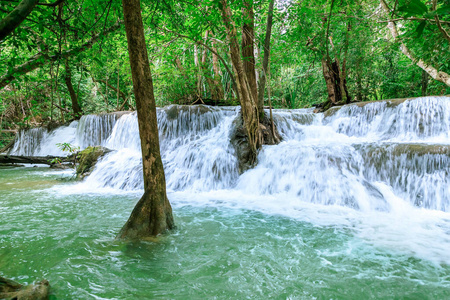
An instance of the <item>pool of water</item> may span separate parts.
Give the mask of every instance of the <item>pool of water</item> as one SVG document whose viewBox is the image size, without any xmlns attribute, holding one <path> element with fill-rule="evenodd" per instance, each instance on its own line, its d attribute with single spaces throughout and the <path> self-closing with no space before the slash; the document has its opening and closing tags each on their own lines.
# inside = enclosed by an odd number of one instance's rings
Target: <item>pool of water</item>
<svg viewBox="0 0 450 300">
<path fill-rule="evenodd" d="M 318 205 L 301 210 L 297 215 L 284 214 L 274 209 L 258 209 L 259 205 L 239 205 L 241 199 L 232 202 L 211 196 L 182 193 L 168 193 L 173 206 L 177 230 L 156 240 L 130 243 L 115 240 L 115 236 L 126 221 L 140 194 L 108 191 L 73 191 L 82 187 L 66 179 L 71 176 L 69 172 L 52 171 L 47 168 L 19 168 L 15 169 L 0 169 L 0 275 L 25 283 L 44 278 L 50 281 L 53 299 L 303 299 L 386 299 L 392 298 L 425 299 L 444 299 L 449 297 L 450 281 L 449 254 L 445 255 L 450 236 L 446 222 L 448 215 L 436 217 L 441 221 L 422 226 L 434 231 L 442 229 L 434 238 L 419 234 L 415 238 L 404 235 L 397 231 L 389 236 L 392 241 L 387 244 L 374 223 L 360 221 L 336 222 L 332 218 L 337 214 L 351 214 L 336 208 L 316 217 L 330 221 L 316 221 L 310 211 L 324 209 Z"/>
</svg>

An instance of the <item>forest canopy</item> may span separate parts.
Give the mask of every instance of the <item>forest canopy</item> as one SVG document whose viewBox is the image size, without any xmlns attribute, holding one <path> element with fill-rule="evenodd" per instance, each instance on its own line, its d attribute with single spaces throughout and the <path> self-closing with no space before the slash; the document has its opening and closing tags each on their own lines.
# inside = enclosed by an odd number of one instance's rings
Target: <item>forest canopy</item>
<svg viewBox="0 0 450 300">
<path fill-rule="evenodd" d="M 450 70 L 450 0 L 361 0 L 274 1 L 273 22 L 270 34 L 270 54 L 268 70 L 262 68 L 265 49 L 266 26 L 271 1 L 257 1 L 233 1 L 229 3 L 239 42 L 248 20 L 245 16 L 245 6 L 251 3 L 254 23 L 253 28 L 254 65 L 257 81 L 267 74 L 267 89 L 263 95 L 266 102 L 270 89 L 272 104 L 275 108 L 292 108 L 309 107 L 335 97 L 335 102 L 369 101 L 382 99 L 449 94 L 448 74 Z M 0 59 L 0 109 L 2 129 L 12 129 L 52 122 L 64 122 L 79 117 L 83 114 L 135 109 L 121 3 L 116 1 L 55 1 L 43 0 L 34 2 L 31 10 L 11 33 L 2 37 Z M 165 1 L 141 1 L 147 45 L 152 71 L 157 105 L 207 103 L 233 106 L 238 103 L 229 43 L 225 24 L 218 9 L 220 1 Z M 4 24 L 15 10 L 26 1 L 0 1 L 0 33 L 6 30 Z"/>
</svg>

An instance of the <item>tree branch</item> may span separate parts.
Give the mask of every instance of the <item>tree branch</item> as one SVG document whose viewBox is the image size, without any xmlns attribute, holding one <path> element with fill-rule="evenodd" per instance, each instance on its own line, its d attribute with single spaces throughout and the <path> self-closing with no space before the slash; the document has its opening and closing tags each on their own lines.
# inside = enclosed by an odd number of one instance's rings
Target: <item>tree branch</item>
<svg viewBox="0 0 450 300">
<path fill-rule="evenodd" d="M 7 36 L 13 32 L 26 18 L 31 12 L 34 8 L 38 1 L 39 0 L 22 0 L 13 11 L 0 21 L 0 41 L 4 40 Z"/>
<path fill-rule="evenodd" d="M 399 34 L 396 25 L 393 21 L 388 21 L 388 27 L 395 41 L 400 43 L 402 53 L 410 59 L 419 67 L 429 74 L 432 78 L 445 84 L 450 87 L 450 75 L 444 72 L 438 70 L 432 66 L 428 64 L 422 60 L 417 58 L 410 50 L 399 38 Z M 390 10 L 385 1 L 386 0 L 380 0 L 381 6 L 385 11 L 389 16 Z"/>
<path fill-rule="evenodd" d="M 63 58 L 67 58 L 71 56 L 76 55 L 86 50 L 91 48 L 94 43 L 102 36 L 110 33 L 116 30 L 121 27 L 121 22 L 118 22 L 103 32 L 99 33 L 95 35 L 89 40 L 80 46 L 69 50 L 63 51 L 60 55 L 59 53 L 54 55 L 50 56 L 44 53 L 39 53 L 35 55 L 31 58 L 25 63 L 14 68 L 12 72 L 1 77 L 0 78 L 0 90 L 7 86 L 11 82 L 16 79 L 17 76 L 26 74 L 44 65 L 49 62 L 57 61 L 59 59 Z"/>
<path fill-rule="evenodd" d="M 447 32 L 442 26 L 441 22 L 437 14 L 436 13 L 435 18 L 436 24 L 440 31 L 446 39 L 450 42 L 450 36 Z M 437 5 L 437 0 L 433 0 L 433 4 L 432 2 L 433 7 L 433 11 L 436 11 Z"/>
</svg>

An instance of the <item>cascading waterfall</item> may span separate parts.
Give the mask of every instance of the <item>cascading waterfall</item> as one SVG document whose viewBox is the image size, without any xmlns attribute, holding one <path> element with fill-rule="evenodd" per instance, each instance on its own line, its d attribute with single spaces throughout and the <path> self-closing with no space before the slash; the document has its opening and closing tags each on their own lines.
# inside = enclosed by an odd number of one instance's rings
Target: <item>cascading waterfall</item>
<svg viewBox="0 0 450 300">
<path fill-rule="evenodd" d="M 76 138 L 77 142 L 77 146 L 83 149 L 91 146 L 104 145 L 104 144 L 110 135 L 117 119 L 121 115 L 114 113 L 108 113 L 110 114 L 90 115 L 82 116 L 77 127 Z"/>
<path fill-rule="evenodd" d="M 157 110 L 162 157 L 165 167 L 167 186 L 170 191 L 195 192 L 225 191 L 258 197 L 277 195 L 294 203 L 309 203 L 348 207 L 356 210 L 390 212 L 393 208 L 393 203 L 387 200 L 387 193 L 391 193 L 412 206 L 446 212 L 450 210 L 450 183 L 448 177 L 450 162 L 450 97 L 426 97 L 409 100 L 396 100 L 357 104 L 334 108 L 323 114 L 314 114 L 311 109 L 287 110 L 274 110 L 274 117 L 284 140 L 277 146 L 264 146 L 258 157 L 258 165 L 239 176 L 235 151 L 230 142 L 229 136 L 239 112 L 238 108 L 219 108 L 203 106 L 171 106 Z M 83 117 L 80 121 L 48 133 L 38 129 L 29 130 L 28 134 L 21 133 L 13 151 L 18 154 L 54 154 L 56 150 L 50 151 L 56 141 L 72 142 L 82 148 L 92 145 L 99 144 L 115 150 L 101 160 L 94 171 L 81 185 L 92 190 L 106 187 L 118 190 L 141 190 L 143 185 L 139 135 L 136 112 L 119 117 L 115 114 Z"/>
<path fill-rule="evenodd" d="M 206 190 L 226 188 L 232 187 L 238 177 L 238 171 L 237 160 L 228 138 L 232 122 L 236 117 L 238 111 L 234 108 L 217 108 L 202 106 L 186 107 L 174 105 L 163 109 L 158 109 L 158 121 L 162 159 L 165 166 L 167 188 L 174 190 Z M 109 154 L 100 162 L 92 174 L 87 178 L 86 182 L 91 188 L 102 187 L 110 187 L 118 189 L 131 190 L 143 187 L 140 141 L 136 112 L 119 119 L 105 146 L 119 151 Z"/>
<path fill-rule="evenodd" d="M 175 210 L 181 207 L 214 207 L 257 211 L 309 222 L 315 225 L 338 228 L 374 245 L 435 261 L 450 263 L 449 247 L 450 217 L 450 97 L 426 97 L 408 100 L 396 100 L 348 105 L 317 114 L 310 109 L 286 110 L 274 110 L 274 118 L 283 139 L 279 145 L 263 147 L 258 156 L 257 166 L 239 175 L 238 159 L 230 140 L 240 109 L 235 107 L 179 106 L 175 105 L 157 109 L 161 151 L 164 165 L 169 198 Z M 83 147 L 97 143 L 114 150 L 103 157 L 97 164 L 94 171 L 82 182 L 55 187 L 57 195 L 123 193 L 141 195 L 143 186 L 140 142 L 136 112 L 123 115 L 107 116 L 86 116 L 78 122 L 48 132 L 37 129 L 20 134 L 14 150 L 18 153 L 40 153 L 44 155 L 57 151 L 55 142 L 70 142 Z"/>
<path fill-rule="evenodd" d="M 55 129 L 51 130 L 44 128 L 36 128 L 21 130 L 16 138 L 14 146 L 10 153 L 12 155 L 39 156 L 55 155 L 56 156 L 65 156 L 69 154 L 61 150 L 56 144 L 67 143 L 79 148 L 84 149 L 89 146 L 103 145 L 109 137 L 117 119 L 129 112 L 120 112 L 118 113 L 112 113 L 96 115 L 88 115 L 84 116 L 78 121 L 73 121 L 67 126 L 61 126 Z"/>
<path fill-rule="evenodd" d="M 74 121 L 67 126 L 62 126 L 52 130 L 48 130 L 45 128 L 37 128 L 21 130 L 16 138 L 14 146 L 10 153 L 12 155 L 39 156 L 55 155 L 56 156 L 63 156 L 67 155 L 56 145 L 59 143 L 69 143 L 77 146 L 76 136 L 76 132 L 78 124 L 78 121 Z"/>
</svg>

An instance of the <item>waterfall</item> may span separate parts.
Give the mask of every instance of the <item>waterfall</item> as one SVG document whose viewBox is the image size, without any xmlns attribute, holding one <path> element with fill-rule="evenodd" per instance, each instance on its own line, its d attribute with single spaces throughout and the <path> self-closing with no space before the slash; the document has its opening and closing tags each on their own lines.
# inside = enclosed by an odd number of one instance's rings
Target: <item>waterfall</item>
<svg viewBox="0 0 450 300">
<path fill-rule="evenodd" d="M 413 207 L 446 212 L 450 211 L 450 97 L 423 97 L 409 100 L 394 100 L 354 104 L 333 108 L 322 115 L 313 113 L 311 109 L 283 110 L 274 110 L 274 118 L 284 140 L 278 145 L 263 147 L 259 154 L 257 166 L 240 175 L 235 151 L 230 142 L 230 134 L 240 109 L 235 107 L 182 106 L 174 105 L 157 110 L 161 152 L 164 165 L 168 190 L 174 192 L 227 194 L 232 195 L 246 195 L 256 200 L 266 197 L 276 197 L 279 206 L 285 200 L 290 210 L 303 203 L 350 208 L 358 211 L 389 212 L 398 208 L 398 201 Z M 113 114 L 83 117 L 80 121 L 48 133 L 39 129 L 30 130 L 26 133 L 20 133 L 13 152 L 27 154 L 47 153 L 56 140 L 71 141 L 81 147 L 97 144 L 116 150 L 108 154 L 99 162 L 91 175 L 82 184 L 83 188 L 92 190 L 104 188 L 129 191 L 140 191 L 143 187 L 140 143 L 136 113 L 130 113 L 119 117 Z"/>
<path fill-rule="evenodd" d="M 77 146 L 76 137 L 76 132 L 78 124 L 78 121 L 74 121 L 67 126 L 62 126 L 52 130 L 48 130 L 45 128 L 36 128 L 21 130 L 16 138 L 14 146 L 10 153 L 10 154 L 14 155 L 37 156 L 48 156 L 46 155 L 64 156 L 68 154 L 63 152 L 57 145 L 59 143 L 69 143 Z"/>
<path fill-rule="evenodd" d="M 68 125 L 64 125 L 51 130 L 44 128 L 39 128 L 25 129 L 20 131 L 16 138 L 14 146 L 10 153 L 12 155 L 39 156 L 55 155 L 56 156 L 65 156 L 70 154 L 61 150 L 57 144 L 68 143 L 83 150 L 89 146 L 104 145 L 106 141 L 109 137 L 117 119 L 124 115 L 128 114 L 128 112 L 119 112 L 117 113 L 112 113 L 96 115 L 88 115 L 84 116 L 78 121 L 73 121 Z"/>
<path fill-rule="evenodd" d="M 117 119 L 118 115 L 113 113 L 111 114 L 90 115 L 82 116 L 77 127 L 76 136 L 77 142 L 77 146 L 83 149 L 90 146 L 103 145 L 110 135 Z"/>
<path fill-rule="evenodd" d="M 226 188 L 231 188 L 238 178 L 238 167 L 236 158 L 228 137 L 232 125 L 232 121 L 236 118 L 238 110 L 234 108 L 218 108 L 203 106 L 182 106 L 175 105 L 157 110 L 160 144 L 162 158 L 165 168 L 167 188 L 174 190 L 206 190 Z M 120 189 L 131 190 L 143 187 L 140 141 L 136 112 L 123 117 L 118 121 L 106 143 L 107 147 L 119 151 L 108 154 L 86 180 L 86 184 L 96 187 L 110 187 Z"/>
</svg>

